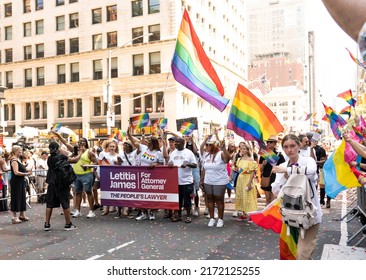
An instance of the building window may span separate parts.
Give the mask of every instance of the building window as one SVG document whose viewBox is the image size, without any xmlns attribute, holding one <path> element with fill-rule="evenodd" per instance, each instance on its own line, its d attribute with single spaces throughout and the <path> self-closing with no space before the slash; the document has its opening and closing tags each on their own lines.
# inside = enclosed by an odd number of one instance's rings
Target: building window
<svg viewBox="0 0 366 280">
<path fill-rule="evenodd" d="M 98 80 L 103 78 L 102 69 L 102 60 L 94 60 L 93 63 L 93 78 L 94 80 Z"/>
<path fill-rule="evenodd" d="M 31 36 L 31 22 L 26 22 L 28 23 L 24 23 L 23 27 L 24 31 L 23 30 L 24 34 L 24 37 L 27 37 Z"/>
<path fill-rule="evenodd" d="M 37 35 L 45 33 L 44 32 L 44 22 L 43 20 L 40 20 L 36 21 L 36 33 Z"/>
<path fill-rule="evenodd" d="M 150 31 L 148 32 L 153 34 L 149 36 L 149 42 L 155 41 L 159 41 L 160 39 L 160 24 L 156 24 L 158 25 L 152 25 L 148 27 L 149 30 Z"/>
<path fill-rule="evenodd" d="M 107 19 L 108 23 L 110 21 L 116 21 L 117 19 L 117 5 L 112 5 L 114 6 L 108 6 L 107 9 Z"/>
<path fill-rule="evenodd" d="M 70 53 L 75 53 L 79 52 L 79 38 L 74 38 L 70 39 Z"/>
<path fill-rule="evenodd" d="M 78 13 L 72 13 L 74 14 L 70 14 L 69 16 L 69 20 L 70 26 L 69 25 L 70 30 L 72 28 L 77 28 L 79 26 L 78 19 Z"/>
<path fill-rule="evenodd" d="M 133 100 L 134 104 L 134 114 L 140 114 L 141 112 L 141 99 L 140 94 L 135 94 L 133 95 L 134 101 Z"/>
<path fill-rule="evenodd" d="M 15 120 L 15 104 L 11 104 L 11 119 L 14 120 Z"/>
<path fill-rule="evenodd" d="M 42 104 L 42 118 L 47 118 L 47 101 L 43 101 Z"/>
<path fill-rule="evenodd" d="M 60 16 L 56 17 L 56 31 L 66 30 L 65 29 L 65 16 Z"/>
<path fill-rule="evenodd" d="M 135 39 L 134 38 L 138 37 L 143 35 L 143 27 L 137 27 L 132 29 L 132 37 L 134 40 L 133 39 L 132 44 L 144 43 L 143 42 L 143 37 Z"/>
<path fill-rule="evenodd" d="M 25 108 L 26 112 L 25 116 L 26 114 L 25 118 L 26 116 L 26 120 L 30 120 L 31 118 L 31 114 L 32 110 L 31 103 L 27 102 Z"/>
<path fill-rule="evenodd" d="M 64 118 L 64 113 L 65 107 L 64 100 L 59 100 L 58 103 L 58 118 Z"/>
<path fill-rule="evenodd" d="M 65 54 L 65 40 L 59 40 L 61 41 L 57 41 L 56 44 L 56 53 L 57 55 L 61 55 Z"/>
<path fill-rule="evenodd" d="M 58 65 L 57 68 L 57 83 L 60 84 L 66 83 L 66 79 L 65 66 L 63 63 L 62 65 Z"/>
<path fill-rule="evenodd" d="M 74 101 L 72 100 L 67 100 L 67 117 L 73 117 L 74 105 Z"/>
<path fill-rule="evenodd" d="M 9 113 L 10 107 L 9 109 L 9 104 L 5 104 L 4 107 L 4 117 L 5 121 L 8 121 L 10 116 L 10 111 Z"/>
<path fill-rule="evenodd" d="M 97 24 L 102 22 L 102 9 L 100 8 L 96 8 L 98 9 L 93 9 L 92 12 L 92 24 Z"/>
<path fill-rule="evenodd" d="M 113 103 L 115 106 L 114 107 L 114 113 L 118 115 L 119 114 L 121 114 L 121 96 L 117 95 L 116 95 L 114 96 L 113 97 Z M 115 105 L 116 104 L 120 104 L 119 105 Z"/>
<path fill-rule="evenodd" d="M 117 45 L 117 31 L 113 31 L 115 32 L 111 32 L 107 33 L 107 45 L 108 49 L 110 47 L 116 47 Z"/>
<path fill-rule="evenodd" d="M 153 99 L 151 94 L 146 96 L 145 97 L 145 112 L 148 113 L 152 113 L 153 109 Z"/>
<path fill-rule="evenodd" d="M 36 4 L 35 7 L 36 5 L 36 10 L 42 10 L 44 8 L 43 3 L 45 1 L 41 0 L 36 0 L 36 2 L 35 0 Z"/>
<path fill-rule="evenodd" d="M 36 58 L 40 58 L 44 57 L 44 44 L 37 44 L 36 47 Z"/>
<path fill-rule="evenodd" d="M 138 54 L 140 55 L 133 55 L 133 76 L 143 75 L 144 73 L 143 58 L 143 54 Z"/>
<path fill-rule="evenodd" d="M 132 6 L 132 17 L 138 16 L 142 16 L 143 14 L 143 1 L 141 0 L 136 0 L 138 1 L 133 1 L 131 2 Z"/>
<path fill-rule="evenodd" d="M 24 82 L 25 87 L 32 87 L 32 69 L 25 69 L 25 84 Z"/>
<path fill-rule="evenodd" d="M 77 99 L 76 102 L 76 117 L 81 117 L 82 115 L 82 99 Z"/>
<path fill-rule="evenodd" d="M 64 5 L 64 0 L 56 0 L 56 6 L 59 6 Z"/>
<path fill-rule="evenodd" d="M 13 53 L 12 49 L 6 49 L 5 52 L 5 62 L 12 62 L 13 60 Z"/>
<path fill-rule="evenodd" d="M 13 73 L 12 71 L 8 71 L 5 73 L 6 81 L 6 86 L 8 89 L 12 89 L 13 87 Z"/>
<path fill-rule="evenodd" d="M 24 49 L 24 60 L 27 60 L 32 59 L 32 51 L 31 46 L 25 46 Z"/>
<path fill-rule="evenodd" d="M 78 0 L 69 0 L 69 4 L 78 2 Z"/>
<path fill-rule="evenodd" d="M 159 70 L 161 69 L 160 62 L 160 52 L 149 53 L 149 58 L 150 74 L 154 74 L 162 72 Z"/>
<path fill-rule="evenodd" d="M 93 50 L 102 49 L 102 34 L 95 34 L 97 35 L 93 35 Z"/>
<path fill-rule="evenodd" d="M 34 119 L 39 119 L 40 117 L 40 106 L 39 102 L 34 102 Z"/>
<path fill-rule="evenodd" d="M 163 100 L 164 96 L 164 92 L 157 92 L 156 95 L 156 112 L 164 112 L 164 105 Z"/>
<path fill-rule="evenodd" d="M 99 97 L 94 97 L 94 116 L 100 116 L 101 114 L 101 98 Z"/>
<path fill-rule="evenodd" d="M 31 11 L 30 0 L 23 0 L 23 12 L 26 13 L 30 13 Z"/>
<path fill-rule="evenodd" d="M 79 63 L 72 63 L 71 66 L 71 82 L 78 82 L 79 80 Z"/>
<path fill-rule="evenodd" d="M 148 13 L 151 14 L 157 13 L 160 12 L 160 0 L 148 0 Z"/>
<path fill-rule="evenodd" d="M 118 62 L 117 58 L 112 58 L 111 61 L 111 78 L 117 78 L 118 76 Z"/>
<path fill-rule="evenodd" d="M 11 17 L 12 15 L 12 3 L 8 3 L 4 5 L 5 17 Z"/>
<path fill-rule="evenodd" d="M 6 27 L 5 28 L 5 40 L 12 40 L 12 26 L 8 26 Z"/>
<path fill-rule="evenodd" d="M 44 71 L 44 67 L 40 67 L 38 68 L 37 69 L 37 86 L 43 86 L 45 83 Z"/>
</svg>

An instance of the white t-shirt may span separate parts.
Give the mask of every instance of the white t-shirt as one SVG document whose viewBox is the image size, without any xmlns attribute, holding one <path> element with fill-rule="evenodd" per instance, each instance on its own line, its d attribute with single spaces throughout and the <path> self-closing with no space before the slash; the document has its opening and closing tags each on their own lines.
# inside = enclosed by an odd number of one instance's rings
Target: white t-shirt
<svg viewBox="0 0 366 280">
<path fill-rule="evenodd" d="M 44 158 L 39 158 L 36 165 L 37 173 L 37 175 L 42 176 L 47 176 L 48 165 L 47 164 L 47 160 L 42 159 Z"/>
<path fill-rule="evenodd" d="M 134 150 L 128 154 L 123 152 L 121 153 L 120 154 L 120 158 L 121 156 L 123 163 L 122 161 L 122 166 L 136 166 L 136 151 L 138 150 Z M 128 158 L 128 160 L 126 159 Z M 127 155 L 127 158 L 126 157 Z"/>
<path fill-rule="evenodd" d="M 191 150 L 184 148 L 186 149 L 184 149 L 180 151 L 176 149 L 170 154 L 170 157 L 169 162 L 172 162 L 174 166 L 178 166 L 178 183 L 179 185 L 183 185 L 192 184 L 193 182 L 192 168 L 188 167 L 182 168 L 181 166 L 184 162 L 197 164 L 196 158 Z"/>
<path fill-rule="evenodd" d="M 204 182 L 205 184 L 214 185 L 227 185 L 229 182 L 229 176 L 227 170 L 227 163 L 224 162 L 221 157 L 223 151 L 219 151 L 216 155 L 213 155 L 209 153 L 205 152 L 203 155 L 201 160 L 203 161 L 203 167 L 205 171 Z"/>
<path fill-rule="evenodd" d="M 153 151 L 149 150 L 147 146 L 142 144 L 139 145 L 140 155 L 139 153 L 140 165 L 143 166 L 149 166 L 153 163 L 164 163 L 163 153 L 160 151 L 153 150 L 155 151 Z"/>
<path fill-rule="evenodd" d="M 299 154 L 305 157 L 310 157 L 310 153 L 311 149 L 310 147 L 307 147 L 307 149 L 299 149 Z"/>
</svg>

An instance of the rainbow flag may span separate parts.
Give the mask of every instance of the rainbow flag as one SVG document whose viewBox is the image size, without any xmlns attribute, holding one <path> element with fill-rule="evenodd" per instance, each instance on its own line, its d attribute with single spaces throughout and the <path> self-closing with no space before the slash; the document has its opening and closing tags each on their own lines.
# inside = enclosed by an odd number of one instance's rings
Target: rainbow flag
<svg viewBox="0 0 366 280">
<path fill-rule="evenodd" d="M 165 129 L 167 126 L 168 121 L 167 118 L 161 118 L 160 120 L 159 118 L 159 122 L 158 125 L 161 129 Z"/>
<path fill-rule="evenodd" d="M 273 166 L 275 166 L 277 163 L 280 157 L 269 148 L 262 142 L 259 142 L 260 149 L 258 153 L 261 156 L 270 164 Z"/>
<path fill-rule="evenodd" d="M 296 260 L 297 258 L 297 246 L 299 235 L 299 229 L 292 227 L 290 227 L 290 235 L 287 235 L 287 226 L 284 222 L 282 225 L 280 236 L 280 260 Z"/>
<path fill-rule="evenodd" d="M 308 114 L 307 114 L 304 120 L 305 121 L 306 121 L 316 116 L 316 113 L 310 113 Z"/>
<path fill-rule="evenodd" d="M 352 91 L 350 89 L 337 95 L 337 97 L 343 98 L 343 99 L 353 107 L 355 107 L 356 103 L 356 101 L 353 97 L 352 95 Z"/>
<path fill-rule="evenodd" d="M 52 126 L 50 130 L 55 132 L 59 132 L 58 131 L 62 126 L 62 124 L 61 123 L 57 123 L 53 125 Z"/>
<path fill-rule="evenodd" d="M 265 229 L 270 229 L 276 233 L 280 233 L 281 232 L 282 224 L 282 216 L 280 212 L 281 200 L 280 198 L 277 198 L 267 205 L 264 209 L 260 211 L 250 212 L 249 215 L 250 220 L 251 220 L 256 224 L 264 228 Z"/>
<path fill-rule="evenodd" d="M 315 120 L 314 119 L 312 126 L 317 128 L 319 125 L 319 121 Z"/>
<path fill-rule="evenodd" d="M 238 135 L 248 140 L 254 140 L 260 142 L 264 142 L 264 139 L 268 139 L 272 135 L 276 135 L 284 130 L 283 126 L 281 124 L 273 112 L 266 106 L 252 93 L 245 87 L 240 84 L 238 84 L 235 96 L 233 102 L 230 114 L 228 119 L 227 128 L 234 131 Z"/>
<path fill-rule="evenodd" d="M 130 118 L 130 122 L 132 129 L 136 129 L 136 128 L 140 129 L 145 127 L 149 125 L 150 125 L 150 121 L 149 114 L 147 113 L 146 113 L 133 117 Z"/>
<path fill-rule="evenodd" d="M 338 140 L 341 138 L 341 132 L 339 128 L 340 125 L 342 127 L 348 123 L 330 107 L 326 106 L 323 102 L 324 109 L 326 114 L 325 115 L 323 118 L 323 120 L 325 120 L 329 122 L 331 129 L 335 138 Z"/>
<path fill-rule="evenodd" d="M 346 142 L 343 140 L 341 144 L 331 156 L 327 160 L 324 165 L 323 170 L 325 185 L 326 194 L 331 198 L 335 198 L 341 191 L 354 187 L 360 186 L 356 176 L 352 171 L 349 165 L 345 160 L 345 156 Z"/>
<path fill-rule="evenodd" d="M 354 126 L 352 126 L 353 129 L 355 133 L 361 141 L 362 140 L 366 137 L 365 136 L 363 132 L 361 132 L 363 131 Z"/>
<path fill-rule="evenodd" d="M 350 106 L 347 106 L 340 111 L 339 114 L 342 115 L 348 115 L 348 117 L 351 117 L 351 110 L 352 106 L 348 105 Z"/>
<path fill-rule="evenodd" d="M 205 52 L 195 31 L 187 11 L 185 9 L 184 11 L 176 44 L 175 51 L 171 65 L 173 75 L 176 81 L 192 91 L 208 102 L 213 106 L 222 112 L 226 107 L 229 102 L 229 99 L 224 98 L 224 89 L 218 76 Z"/>
<path fill-rule="evenodd" d="M 180 132 L 182 135 L 186 135 L 189 136 L 193 134 L 193 130 L 195 129 L 195 124 L 189 122 L 185 122 L 181 125 Z"/>
<path fill-rule="evenodd" d="M 346 49 L 348 52 L 352 60 L 357 64 L 365 69 L 366 69 L 366 65 L 358 59 L 346 48 Z"/>
</svg>

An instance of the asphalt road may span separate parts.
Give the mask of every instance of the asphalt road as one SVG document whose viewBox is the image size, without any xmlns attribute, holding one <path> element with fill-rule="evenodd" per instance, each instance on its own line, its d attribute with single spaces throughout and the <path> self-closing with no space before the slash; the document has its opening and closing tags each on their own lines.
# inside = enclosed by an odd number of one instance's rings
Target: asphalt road
<svg viewBox="0 0 366 280">
<path fill-rule="evenodd" d="M 11 212 L 0 212 L 0 260 L 86 260 L 90 259 L 107 260 L 270 260 L 279 259 L 279 235 L 247 221 L 238 221 L 232 217 L 234 203 L 227 203 L 224 218 L 225 224 L 223 228 L 207 227 L 208 219 L 202 214 L 198 217 L 193 217 L 192 223 L 187 224 L 183 222 L 173 223 L 163 217 L 164 211 L 157 212 L 155 221 L 137 221 L 127 218 L 115 218 L 114 212 L 107 216 L 101 216 L 101 211 L 96 211 L 97 217 L 90 219 L 86 218 L 87 208 L 82 209 L 83 216 L 71 219 L 78 228 L 72 231 L 64 231 L 64 217 L 60 214 L 62 209 L 55 209 L 51 221 L 51 232 L 45 232 L 43 228 L 45 212 L 45 205 L 33 203 L 26 213 L 30 221 L 19 224 L 11 225 Z M 321 260 L 324 244 L 331 244 L 340 245 L 362 226 L 357 217 L 348 223 L 341 223 L 340 219 L 349 208 L 342 211 L 342 204 L 347 207 L 347 201 L 342 202 L 342 194 L 336 200 L 332 201 L 332 208 L 323 210 L 324 215 L 319 234 L 317 246 L 313 256 L 314 260 Z M 351 201 L 352 197 L 348 194 L 348 205 Z M 361 246 L 366 247 L 366 240 Z"/>
</svg>

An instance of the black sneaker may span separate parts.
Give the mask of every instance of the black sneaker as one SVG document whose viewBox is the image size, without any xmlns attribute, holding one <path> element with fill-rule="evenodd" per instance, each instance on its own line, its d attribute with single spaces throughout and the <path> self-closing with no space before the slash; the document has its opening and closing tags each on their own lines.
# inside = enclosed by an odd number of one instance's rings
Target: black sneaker
<svg viewBox="0 0 366 280">
<path fill-rule="evenodd" d="M 331 208 L 330 202 L 328 201 L 327 200 L 326 207 L 327 208 Z"/>
<path fill-rule="evenodd" d="M 64 230 L 67 231 L 73 230 L 78 228 L 70 222 L 70 223 L 65 225 Z"/>
<path fill-rule="evenodd" d="M 44 231 L 50 231 L 51 230 L 50 225 L 51 224 L 46 224 L 45 222 L 44 227 Z"/>
</svg>

